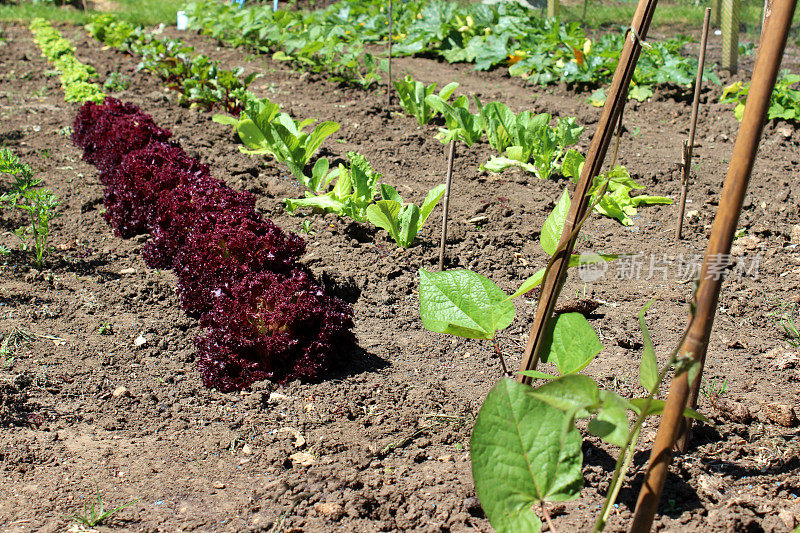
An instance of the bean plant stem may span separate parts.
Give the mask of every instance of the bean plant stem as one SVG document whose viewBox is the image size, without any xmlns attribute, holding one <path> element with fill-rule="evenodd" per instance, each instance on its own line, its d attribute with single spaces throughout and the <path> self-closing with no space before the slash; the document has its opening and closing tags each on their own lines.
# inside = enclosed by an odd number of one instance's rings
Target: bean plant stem
<svg viewBox="0 0 800 533">
<path fill-rule="evenodd" d="M 542 513 L 551 532 L 553 533 L 557 533 L 557 531 L 553 523 L 552 523 L 550 515 L 546 508 L 545 502 L 541 500 L 541 507 Z"/>
<path fill-rule="evenodd" d="M 706 8 L 702 30 L 697 74 L 695 84 L 691 118 L 690 133 L 688 143 L 684 143 L 682 167 L 682 186 L 681 195 L 676 233 L 676 240 L 680 240 L 682 236 L 682 229 L 691 168 L 691 161 L 694 144 L 698 115 L 700 94 L 702 87 L 702 82 L 706 51 L 707 40 L 710 22 L 711 8 Z"/>
<path fill-rule="evenodd" d="M 678 352 L 686 337 L 685 332 L 673 352 L 667 365 L 662 368 L 654 385 L 635 421 L 633 429 L 629 433 L 625 444 L 621 449 L 616 463 L 613 477 L 601 512 L 593 528 L 593 532 L 596 533 L 604 530 L 611 511 L 624 482 L 625 476 L 635 453 L 641 428 L 661 384 L 669 371 L 677 361 Z"/>
<path fill-rule="evenodd" d="M 507 368 L 504 358 L 500 349 L 499 343 L 495 338 L 491 340 L 496 354 L 499 358 L 503 372 L 503 375 L 506 377 L 511 375 Z"/>
<path fill-rule="evenodd" d="M 448 161 L 446 179 L 446 187 L 443 202 L 443 214 L 439 261 L 439 270 L 444 271 L 445 252 L 447 233 L 447 227 L 449 212 L 449 203 L 452 179 L 454 156 L 455 158 L 455 139 L 449 143 Z"/>
</svg>

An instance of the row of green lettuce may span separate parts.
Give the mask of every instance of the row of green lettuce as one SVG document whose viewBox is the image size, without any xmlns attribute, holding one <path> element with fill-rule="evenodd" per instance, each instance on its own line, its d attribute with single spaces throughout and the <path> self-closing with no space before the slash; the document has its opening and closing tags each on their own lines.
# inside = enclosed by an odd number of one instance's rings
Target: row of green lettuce
<svg viewBox="0 0 800 533">
<path fill-rule="evenodd" d="M 539 17 L 538 12 L 514 3 L 483 4 L 475 3 L 465 4 L 444 0 L 411 0 L 395 10 L 393 24 L 393 54 L 440 57 L 450 63 L 463 62 L 474 63 L 477 71 L 504 66 L 510 74 L 540 85 L 562 82 L 598 87 L 608 83 L 613 75 L 625 34 L 624 30 L 604 33 L 594 40 L 577 23 L 565 23 Z M 323 9 L 311 11 L 272 11 L 270 7 L 261 5 L 241 8 L 211 0 L 195 0 L 185 7 L 192 27 L 233 46 L 244 46 L 260 53 L 270 53 L 274 59 L 292 61 L 297 67 L 319 72 L 332 72 L 345 81 L 366 85 L 374 79 L 380 62 L 364 48 L 370 43 L 385 42 L 388 34 L 388 16 L 386 2 L 341 0 Z M 654 86 L 691 87 L 697 68 L 697 60 L 680 52 L 692 39 L 680 36 L 650 43 L 645 49 L 633 78 L 631 96 L 642 100 L 652 95 Z M 706 69 L 705 77 L 718 85 L 719 80 L 712 69 Z"/>
<path fill-rule="evenodd" d="M 42 55 L 48 59 L 59 72 L 60 80 L 65 93 L 65 100 L 69 102 L 102 101 L 105 95 L 98 84 L 93 81 L 97 78 L 94 68 L 80 62 L 75 56 L 75 47 L 44 19 L 37 18 L 31 22 L 30 27 L 35 42 L 42 51 Z"/>
</svg>

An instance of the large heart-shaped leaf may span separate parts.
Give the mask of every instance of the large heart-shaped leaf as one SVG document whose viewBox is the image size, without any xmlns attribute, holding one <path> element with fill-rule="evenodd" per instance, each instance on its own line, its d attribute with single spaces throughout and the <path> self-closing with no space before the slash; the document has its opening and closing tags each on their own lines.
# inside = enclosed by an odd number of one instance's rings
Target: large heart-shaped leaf
<svg viewBox="0 0 800 533">
<path fill-rule="evenodd" d="M 498 533 L 535 533 L 541 530 L 541 522 L 532 509 L 532 505 L 546 501 L 564 501 L 577 497 L 583 484 L 582 470 L 581 436 L 575 428 L 570 416 L 533 396 L 529 386 L 504 378 L 494 386 L 484 402 L 475 424 L 471 438 L 471 450 L 472 468 L 476 491 L 489 521 Z"/>
<path fill-rule="evenodd" d="M 603 348 L 595 332 L 585 317 L 579 313 L 564 313 L 551 320 L 545 333 L 542 355 L 542 361 L 555 364 L 561 375 L 576 373 L 586 367 Z"/>
<path fill-rule="evenodd" d="M 421 317 L 424 326 L 431 331 L 447 333 L 467 338 L 492 339 L 497 330 L 506 328 L 513 320 L 515 312 L 512 303 L 507 300 L 507 295 L 489 279 L 469 270 L 458 270 L 434 273 L 420 269 L 420 287 L 419 292 Z"/>
</svg>

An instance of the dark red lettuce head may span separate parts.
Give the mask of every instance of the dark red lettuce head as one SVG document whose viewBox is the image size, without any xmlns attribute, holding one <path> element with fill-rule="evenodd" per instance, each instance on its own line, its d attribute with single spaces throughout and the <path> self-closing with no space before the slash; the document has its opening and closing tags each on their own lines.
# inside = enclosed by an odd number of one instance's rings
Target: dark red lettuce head
<svg viewBox="0 0 800 533">
<path fill-rule="evenodd" d="M 124 103 L 107 96 L 102 104 L 86 103 L 80 108 L 73 125 L 73 142 L 84 150 L 83 159 L 98 168 L 101 173 L 101 182 L 109 174 L 113 172 L 125 154 L 146 147 L 152 140 L 166 142 L 172 135 L 170 131 L 156 126 L 151 117 L 142 113 L 134 104 Z"/>
<path fill-rule="evenodd" d="M 151 238 L 143 249 L 143 256 L 147 265 L 152 268 L 171 269 L 176 256 L 190 233 L 212 231 L 220 220 L 241 220 L 246 219 L 257 220 L 261 218 L 255 210 L 255 198 L 251 193 L 234 191 L 218 180 L 201 180 L 194 184 L 185 183 L 164 194 L 157 200 L 150 229 Z"/>
<path fill-rule="evenodd" d="M 119 236 L 126 238 L 149 232 L 150 227 L 156 216 L 157 200 L 173 189 L 183 184 L 197 185 L 204 181 L 208 182 L 212 181 L 208 167 L 187 156 L 180 147 L 171 144 L 153 141 L 144 149 L 134 151 L 124 156 L 109 182 L 104 194 L 106 211 L 105 218 L 111 225 Z"/>
<path fill-rule="evenodd" d="M 279 272 L 288 272 L 305 250 L 305 242 L 295 234 L 286 234 L 269 220 L 241 218 L 237 220 L 226 215 L 218 218 L 216 226 L 210 231 L 191 231 L 172 264 L 178 280 L 178 293 L 184 310 L 191 315 L 197 315 L 209 310 L 219 296 L 229 294 L 230 287 L 245 277 L 264 271 Z"/>
<path fill-rule="evenodd" d="M 283 383 L 296 379 L 312 381 L 324 378 L 328 372 L 342 366 L 354 345 L 352 308 L 343 301 L 326 295 L 307 273 L 298 269 L 287 275 L 263 272 L 240 281 L 231 288 L 231 295 L 218 298 L 213 309 L 201 318 L 201 325 L 208 330 L 195 341 L 198 347 L 198 366 L 206 386 L 225 391 L 238 390 L 249 387 L 254 382 L 265 379 Z"/>
</svg>

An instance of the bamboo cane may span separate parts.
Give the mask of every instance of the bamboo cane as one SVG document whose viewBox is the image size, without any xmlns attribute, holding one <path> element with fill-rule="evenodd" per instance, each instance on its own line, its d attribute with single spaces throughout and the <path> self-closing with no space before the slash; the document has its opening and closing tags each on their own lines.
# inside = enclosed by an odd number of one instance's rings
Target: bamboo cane
<svg viewBox="0 0 800 533">
<path fill-rule="evenodd" d="M 673 380 L 656 436 L 643 485 L 639 495 L 633 522 L 630 529 L 631 533 L 644 533 L 650 531 L 671 460 L 673 447 L 684 424 L 683 413 L 691 394 L 693 406 L 702 374 L 702 369 L 722 282 L 719 268 L 726 264 L 744 199 L 785 46 L 797 0 L 771 0 L 767 8 L 766 19 L 743 117 L 703 264 L 696 300 L 696 311 L 685 340 L 679 352 L 679 357 L 690 357 L 699 362 L 700 370 L 690 390 L 687 373 L 679 373 Z"/>
<path fill-rule="evenodd" d="M 566 274 L 569 256 L 572 254 L 577 236 L 573 235 L 573 231 L 585 214 L 589 205 L 588 192 L 601 169 L 610 143 L 614 136 L 618 118 L 627 99 L 628 90 L 642 47 L 642 42 L 646 37 L 658 0 L 639 0 L 630 30 L 627 34 L 614 77 L 578 183 L 575 189 L 573 199 L 560 240 L 558 248 L 562 250 L 555 258 L 543 282 L 539 300 L 521 364 L 521 371 L 534 369 L 538 364 L 544 331 L 552 314 Z M 520 375 L 519 381 L 529 383 L 531 379 Z"/>
<path fill-rule="evenodd" d="M 676 231 L 676 240 L 680 240 L 682 236 L 682 229 L 691 168 L 691 161 L 694 144 L 699 106 L 699 100 L 702 87 L 702 82 L 706 51 L 707 40 L 709 28 L 711 9 L 707 8 L 705 12 L 704 20 L 702 30 L 699 56 L 691 118 L 691 122 L 689 140 L 688 144 L 684 144 L 682 167 L 682 187 L 677 226 Z"/>
<path fill-rule="evenodd" d="M 392 48 L 393 26 L 393 9 L 392 0 L 389 0 L 388 7 L 388 22 L 389 26 L 388 31 L 388 57 L 387 68 L 388 72 L 387 91 L 387 108 L 391 106 L 393 90 L 392 83 Z"/>
<path fill-rule="evenodd" d="M 455 153 L 455 148 L 456 140 L 454 139 L 449 143 L 448 159 L 446 179 L 446 187 L 443 202 L 443 212 L 441 236 L 439 262 L 439 270 L 444 271 L 445 254 L 447 234 L 447 228 L 449 212 L 451 186 Z"/>
</svg>

